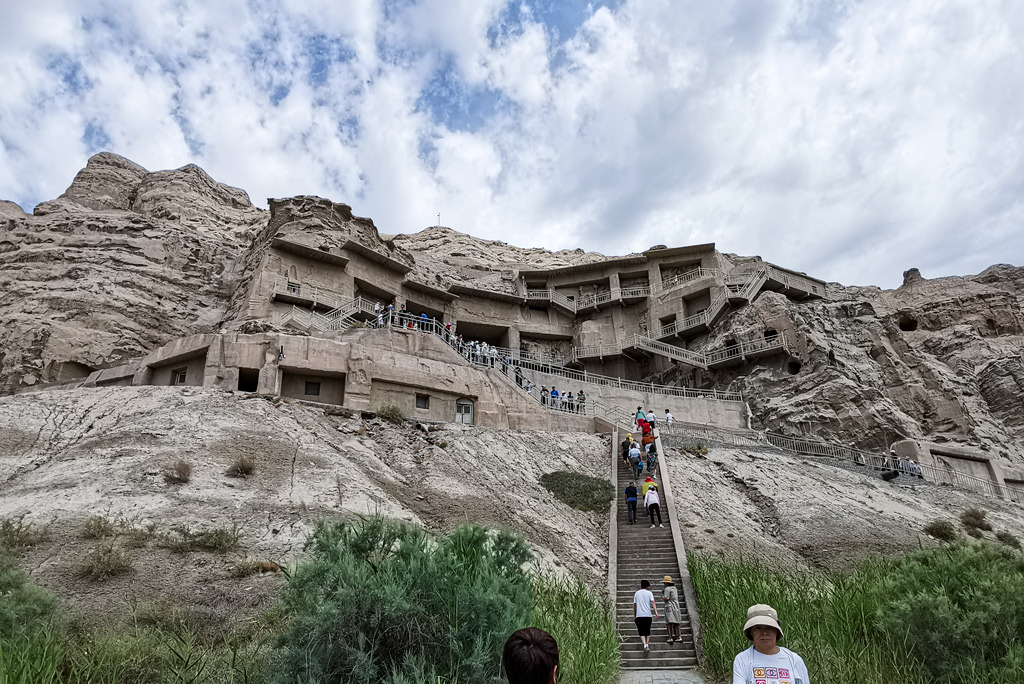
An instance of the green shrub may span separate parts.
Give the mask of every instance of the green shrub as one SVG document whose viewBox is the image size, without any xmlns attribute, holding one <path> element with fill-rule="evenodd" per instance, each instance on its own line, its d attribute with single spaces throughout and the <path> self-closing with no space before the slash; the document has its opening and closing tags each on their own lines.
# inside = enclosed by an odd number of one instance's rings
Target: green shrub
<svg viewBox="0 0 1024 684">
<path fill-rule="evenodd" d="M 523 565 L 532 557 L 523 539 L 508 532 L 490 532 L 477 526 L 463 526 L 435 542 L 419 528 L 377 518 L 352 522 L 320 523 L 307 544 L 308 559 L 296 569 L 282 595 L 282 604 L 290 622 L 279 642 L 278 682 L 342 681 L 363 683 L 416 681 L 480 683 L 498 682 L 500 651 L 508 634 L 527 624 L 531 613 L 531 581 Z"/>
<path fill-rule="evenodd" d="M 131 559 L 128 553 L 122 548 L 111 544 L 94 547 L 88 551 L 78 566 L 77 575 L 82 578 L 97 581 L 128 572 L 131 568 Z"/>
<path fill-rule="evenodd" d="M 967 535 L 973 538 L 980 539 L 984 537 L 983 533 L 980 529 L 973 527 L 969 527 L 965 530 Z"/>
<path fill-rule="evenodd" d="M 556 471 L 542 475 L 539 479 L 540 484 L 550 491 L 556 498 L 570 506 L 579 510 L 591 512 L 600 512 L 607 511 L 610 503 L 615 496 L 613 485 L 607 480 L 580 473 L 576 473 L 565 471 Z"/>
<path fill-rule="evenodd" d="M 0 639 L 14 635 L 15 633 L 35 628 L 46 621 L 52 614 L 56 606 L 56 600 L 50 593 L 29 582 L 27 576 L 15 567 L 10 560 L 0 558 Z M 39 644 L 32 643 L 33 648 Z"/>
<path fill-rule="evenodd" d="M 926 525 L 922 530 L 927 534 L 941 541 L 950 542 L 955 541 L 958 537 L 955 526 L 951 522 L 944 520 L 934 520 Z"/>
<path fill-rule="evenodd" d="M 405 415 L 401 408 L 393 404 L 383 404 L 376 413 L 383 420 L 396 424 L 404 423 Z"/>
<path fill-rule="evenodd" d="M 558 641 L 560 653 L 559 681 L 581 684 L 610 684 L 618 680 L 619 660 L 619 637 L 616 632 L 611 604 L 593 593 L 581 580 L 542 575 L 535 578 L 533 585 L 533 617 L 531 625 L 547 630 Z"/>
<path fill-rule="evenodd" d="M 997 540 L 1006 545 L 1017 549 L 1021 549 L 1021 544 L 1018 538 L 1014 535 L 1007 531 L 999 531 L 995 536 Z"/>
<path fill-rule="evenodd" d="M 97 515 L 89 517 L 83 525 L 82 536 L 88 539 L 101 539 L 108 536 L 115 536 L 120 529 L 116 522 L 105 516 Z"/>
<path fill-rule="evenodd" d="M 993 529 L 991 524 L 986 519 L 986 512 L 977 508 L 970 508 L 961 513 L 960 518 L 961 522 L 965 528 L 990 531 Z"/>
<path fill-rule="evenodd" d="M 1019 635 L 1024 634 L 1024 560 L 1017 554 L 986 544 L 953 546 L 947 549 L 915 552 L 893 564 L 893 571 L 873 591 L 876 600 L 886 604 L 886 610 L 878 614 L 878 625 L 892 638 L 906 642 L 935 682 L 985 681 L 990 682 L 1019 682 L 1024 671 L 1024 657 Z"/>
<path fill-rule="evenodd" d="M 47 535 L 45 528 L 39 529 L 32 523 L 24 522 L 25 514 L 17 517 L 0 518 L 0 549 L 18 552 L 28 547 L 33 546 L 46 539 Z"/>
</svg>

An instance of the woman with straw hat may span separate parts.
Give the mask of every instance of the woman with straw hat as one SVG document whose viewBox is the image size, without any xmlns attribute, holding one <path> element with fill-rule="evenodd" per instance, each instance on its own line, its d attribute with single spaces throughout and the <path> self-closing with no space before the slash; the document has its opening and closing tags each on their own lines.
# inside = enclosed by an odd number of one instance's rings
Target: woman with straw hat
<svg viewBox="0 0 1024 684">
<path fill-rule="evenodd" d="M 672 643 L 677 640 L 681 640 L 680 628 L 681 618 L 681 611 L 679 600 L 678 591 L 673 582 L 671 576 L 667 575 L 662 580 L 663 586 L 663 601 L 665 601 L 665 615 L 668 633 L 668 643 Z"/>
<path fill-rule="evenodd" d="M 733 675 L 733 684 L 782 684 L 786 682 L 793 684 L 810 684 L 808 672 L 803 660 L 797 653 L 777 645 L 777 641 L 784 636 L 779 622 L 777 611 L 768 604 L 757 604 L 750 607 L 747 612 L 747 620 L 743 628 L 744 635 L 751 641 L 752 646 L 738 654 L 734 660 Z"/>
</svg>

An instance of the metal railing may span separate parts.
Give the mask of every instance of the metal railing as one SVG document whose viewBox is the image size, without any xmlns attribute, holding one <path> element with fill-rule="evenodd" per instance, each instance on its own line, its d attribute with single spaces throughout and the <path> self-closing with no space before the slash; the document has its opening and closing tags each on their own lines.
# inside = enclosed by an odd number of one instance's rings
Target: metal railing
<svg viewBox="0 0 1024 684">
<path fill-rule="evenodd" d="M 786 349 L 787 345 L 783 335 L 776 335 L 757 341 L 742 341 L 734 345 L 730 345 L 720 350 L 706 353 L 706 363 L 711 366 L 738 358 L 743 359 L 749 354 L 778 349 Z"/>
<path fill-rule="evenodd" d="M 274 295 L 283 294 L 308 300 L 315 305 L 320 304 L 333 309 L 348 303 L 352 299 L 328 289 L 292 281 L 285 277 L 281 276 L 274 281 L 272 291 Z"/>
<path fill-rule="evenodd" d="M 684 387 L 660 385 L 653 383 L 625 380 L 617 377 L 594 374 L 587 371 L 577 371 L 554 365 L 523 360 L 518 360 L 516 364 L 526 369 L 545 374 L 557 376 L 580 383 L 598 385 L 638 393 L 733 402 L 743 402 L 741 393 L 709 389 L 699 389 Z"/>
<path fill-rule="evenodd" d="M 805 457 L 837 459 L 851 462 L 856 465 L 878 469 L 897 470 L 909 475 L 917 475 L 932 483 L 945 484 L 1019 502 L 1024 502 L 1024 488 L 998 483 L 991 480 L 963 473 L 950 468 L 928 464 L 914 464 L 918 472 L 911 472 L 908 465 L 901 468 L 887 456 L 827 442 L 790 437 L 773 433 L 722 427 L 675 421 L 669 435 L 682 433 L 738 446 L 763 446 L 767 445 Z"/>
<path fill-rule="evenodd" d="M 622 349 L 621 345 L 615 344 L 604 344 L 600 345 L 594 345 L 575 347 L 572 348 L 573 358 L 577 360 L 584 358 L 591 358 L 609 356 L 614 356 L 622 353 Z"/>
<path fill-rule="evenodd" d="M 706 269 L 701 266 L 696 269 L 682 273 L 672 277 L 662 279 L 660 286 L 655 289 L 655 293 L 662 293 L 691 282 L 705 278 L 716 277 L 720 272 L 715 269 Z"/>
<path fill-rule="evenodd" d="M 685 349 L 664 343 L 639 334 L 634 334 L 624 339 L 623 347 L 633 347 L 655 352 L 667 357 L 675 359 L 696 367 L 707 368 L 707 362 L 704 354 Z"/>
</svg>

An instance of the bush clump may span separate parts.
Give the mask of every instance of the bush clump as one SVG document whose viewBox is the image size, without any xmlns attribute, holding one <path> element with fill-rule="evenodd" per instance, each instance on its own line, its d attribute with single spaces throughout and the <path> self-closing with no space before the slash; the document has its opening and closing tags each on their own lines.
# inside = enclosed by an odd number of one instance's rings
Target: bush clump
<svg viewBox="0 0 1024 684">
<path fill-rule="evenodd" d="M 17 633 L 37 627 L 48 619 L 56 607 L 56 600 L 50 593 L 30 583 L 26 575 L 16 568 L 9 559 L 0 558 L 0 639 L 10 637 Z M 0 671 L 0 682 L 4 680 Z"/>
<path fill-rule="evenodd" d="M 952 542 L 959 538 L 954 524 L 946 520 L 935 520 L 924 526 L 923 531 L 927 534 L 941 541 L 948 542 Z"/>
<path fill-rule="evenodd" d="M 393 404 L 383 404 L 376 413 L 382 419 L 391 423 L 399 424 L 405 421 L 405 415 L 401 408 Z"/>
<path fill-rule="evenodd" d="M 190 481 L 193 469 L 191 464 L 183 460 L 178 460 L 173 464 L 166 468 L 163 474 L 164 480 L 169 484 L 184 484 Z"/>
<path fill-rule="evenodd" d="M 246 477 L 254 473 L 256 468 L 254 459 L 244 455 L 238 457 L 226 471 L 226 475 L 233 477 Z"/>
<path fill-rule="evenodd" d="M 129 571 L 132 565 L 130 556 L 124 549 L 111 544 L 94 547 L 88 551 L 77 568 L 77 576 L 94 581 L 100 581 Z"/>
<path fill-rule="evenodd" d="M 995 536 L 998 541 L 1013 548 L 1021 549 L 1021 544 L 1018 538 L 1006 530 L 997 532 Z"/>
<path fill-rule="evenodd" d="M 530 578 L 523 565 L 532 558 L 529 548 L 521 538 L 508 532 L 490 532 L 478 526 L 462 526 L 434 543 L 420 528 L 375 518 L 354 522 L 320 523 L 306 546 L 310 559 L 296 568 L 282 596 L 282 604 L 291 621 L 280 639 L 282 682 L 344 681 L 373 682 L 437 681 L 490 683 L 499 681 L 500 651 L 507 636 L 529 622 L 532 608 Z"/>
<path fill-rule="evenodd" d="M 977 508 L 969 508 L 961 513 L 960 518 L 962 525 L 970 531 L 972 529 L 990 531 L 994 528 L 986 519 L 986 512 Z"/>
<path fill-rule="evenodd" d="M 0 518 L 0 548 L 15 552 L 19 552 L 28 547 L 36 545 L 45 539 L 47 535 L 45 528 L 38 528 L 32 523 L 25 523 L 25 515 L 20 516 Z"/>
<path fill-rule="evenodd" d="M 614 488 L 610 481 L 584 474 L 565 471 L 556 471 L 542 475 L 539 479 L 540 484 L 550 491 L 556 498 L 570 506 L 579 510 L 589 512 L 600 512 L 608 510 L 609 505 L 615 496 Z"/>
</svg>

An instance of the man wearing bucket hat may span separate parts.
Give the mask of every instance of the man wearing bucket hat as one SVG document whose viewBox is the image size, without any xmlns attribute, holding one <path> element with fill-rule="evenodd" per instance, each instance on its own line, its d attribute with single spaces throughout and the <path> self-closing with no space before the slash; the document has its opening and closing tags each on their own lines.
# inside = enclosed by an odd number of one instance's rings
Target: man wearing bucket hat
<svg viewBox="0 0 1024 684">
<path fill-rule="evenodd" d="M 750 607 L 747 612 L 747 620 L 743 628 L 744 635 L 752 642 L 752 646 L 738 654 L 734 659 L 733 676 L 733 684 L 810 684 L 807 668 L 800 656 L 794 652 L 777 645 L 777 641 L 783 637 L 783 633 L 776 610 L 767 604 L 757 604 Z"/>
</svg>

